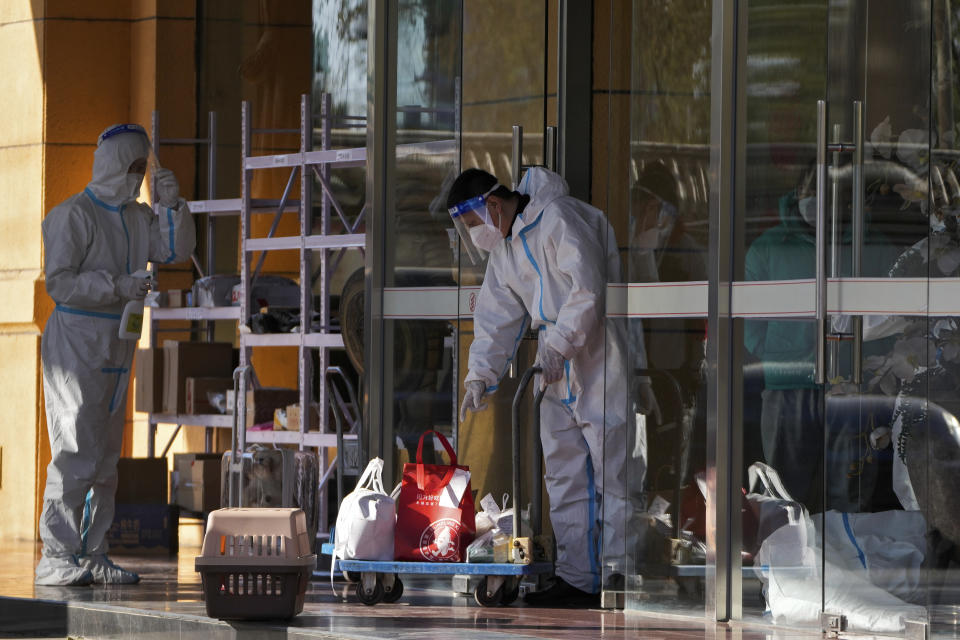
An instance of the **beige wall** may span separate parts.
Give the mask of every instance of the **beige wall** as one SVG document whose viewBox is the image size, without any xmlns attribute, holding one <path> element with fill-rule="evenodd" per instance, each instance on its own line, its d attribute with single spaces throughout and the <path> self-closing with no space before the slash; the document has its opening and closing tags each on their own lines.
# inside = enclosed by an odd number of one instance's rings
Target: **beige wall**
<svg viewBox="0 0 960 640">
<path fill-rule="evenodd" d="M 0 538 L 29 539 L 35 537 L 49 451 L 43 407 L 40 359 L 40 334 L 53 305 L 45 291 L 42 273 L 43 248 L 39 225 L 47 211 L 68 196 L 82 189 L 89 179 L 96 137 L 105 127 L 117 122 L 136 121 L 148 126 L 152 109 L 163 108 L 171 128 L 179 126 L 193 135 L 195 106 L 193 67 L 194 2 L 158 0 L 6 0 L 0 4 L 0 72 L 7 89 L 0 93 L 0 212 L 0 234 L 4 244 L 0 256 L 0 372 L 2 408 L 0 420 Z M 170 159 L 184 184 L 193 185 L 190 156 Z M 181 265 L 162 275 L 164 279 L 191 278 Z M 126 450 L 132 449 L 128 422 Z"/>
<path fill-rule="evenodd" d="M 35 498 L 37 491 L 36 467 L 39 444 L 40 411 L 39 340 L 42 323 L 49 310 L 40 300 L 41 244 L 38 231 L 43 211 L 42 175 L 44 160 L 43 74 L 42 65 L 44 43 L 43 32 L 35 19 L 33 3 L 25 1 L 5 1 L 0 8 L 0 74 L 7 88 L 0 95 L 0 177 L 0 236 L 4 242 L 0 254 L 0 327 L 0 394 L 3 410 L 0 414 L 0 514 L 0 537 L 28 538 L 33 535 Z"/>
</svg>

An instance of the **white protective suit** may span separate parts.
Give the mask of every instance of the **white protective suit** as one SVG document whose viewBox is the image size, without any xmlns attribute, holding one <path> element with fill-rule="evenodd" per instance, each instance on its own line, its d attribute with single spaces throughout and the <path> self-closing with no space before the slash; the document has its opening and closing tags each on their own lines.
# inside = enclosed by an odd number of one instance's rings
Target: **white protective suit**
<svg viewBox="0 0 960 640">
<path fill-rule="evenodd" d="M 128 178 L 128 169 L 135 160 L 148 157 L 150 143 L 144 134 L 126 133 L 104 139 L 94 153 L 93 179 L 84 190 L 52 209 L 42 223 L 47 291 L 56 304 L 42 335 L 43 376 L 47 422 L 52 457 L 49 463 L 40 526 L 44 552 L 36 573 L 37 584 L 65 584 L 89 582 L 83 575 L 83 558 L 106 558 L 105 536 L 112 522 L 130 369 L 137 342 L 117 337 L 124 300 L 114 291 L 117 278 L 146 268 L 147 262 L 170 263 L 188 259 L 195 247 L 195 227 L 186 203 L 180 198 L 177 209 L 162 208 L 158 217 L 148 205 L 135 201 L 140 176 Z M 85 507 L 88 511 L 89 527 L 80 533 Z"/>
<path fill-rule="evenodd" d="M 491 252 L 474 317 L 474 339 L 470 348 L 468 382 L 480 379 L 492 394 L 506 370 L 524 331 L 528 314 L 540 341 L 565 357 L 563 380 L 548 386 L 541 407 L 541 433 L 551 520 L 557 544 L 556 574 L 575 587 L 592 594 L 600 591 L 600 559 L 597 526 L 602 518 L 604 562 L 615 571 L 623 571 L 625 514 L 624 459 L 627 369 L 625 357 L 623 324 L 604 320 L 607 282 L 619 282 L 620 262 L 613 230 L 601 211 L 568 195 L 568 186 L 561 176 L 542 168 L 530 168 L 517 190 L 532 197 L 513 224 L 510 236 Z M 604 439 L 617 454 L 604 459 Z"/>
</svg>

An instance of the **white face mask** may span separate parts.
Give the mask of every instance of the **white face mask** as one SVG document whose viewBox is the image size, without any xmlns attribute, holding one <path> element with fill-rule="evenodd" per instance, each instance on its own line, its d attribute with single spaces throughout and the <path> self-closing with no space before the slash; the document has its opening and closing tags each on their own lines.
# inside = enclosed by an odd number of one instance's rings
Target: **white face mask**
<svg viewBox="0 0 960 640">
<path fill-rule="evenodd" d="M 806 223 L 812 227 L 816 226 L 816 198 L 811 196 L 811 197 L 800 198 L 798 201 L 798 208 L 801 216 Z"/>
<path fill-rule="evenodd" d="M 134 173 L 129 173 L 125 175 L 126 202 L 130 202 L 134 201 L 139 197 L 141 185 L 145 175 Z"/>
<path fill-rule="evenodd" d="M 658 227 L 653 227 L 641 233 L 637 236 L 633 243 L 633 248 L 639 250 L 654 250 L 659 248 L 660 240 L 660 235 Z"/>
<path fill-rule="evenodd" d="M 484 223 L 470 228 L 469 231 L 471 240 L 476 247 L 489 253 L 505 239 L 498 228 Z"/>
</svg>

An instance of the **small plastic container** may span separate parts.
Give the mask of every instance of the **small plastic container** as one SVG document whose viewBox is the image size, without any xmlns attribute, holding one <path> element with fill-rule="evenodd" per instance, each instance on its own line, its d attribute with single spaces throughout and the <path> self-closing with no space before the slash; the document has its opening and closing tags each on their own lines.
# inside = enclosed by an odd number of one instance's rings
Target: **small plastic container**
<svg viewBox="0 0 960 640">
<path fill-rule="evenodd" d="M 302 612 L 306 589 L 316 565 L 316 556 L 311 550 L 304 511 L 294 508 L 226 508 L 210 512 L 201 553 L 195 560 L 195 569 L 201 574 L 207 613 L 212 618 L 238 620 L 290 618 Z"/>
</svg>

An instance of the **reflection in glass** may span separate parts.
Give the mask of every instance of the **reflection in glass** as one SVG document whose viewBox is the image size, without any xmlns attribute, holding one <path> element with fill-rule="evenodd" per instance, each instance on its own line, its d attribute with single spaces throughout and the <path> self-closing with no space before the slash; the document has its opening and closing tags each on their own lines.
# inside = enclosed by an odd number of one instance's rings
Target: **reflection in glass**
<svg viewBox="0 0 960 640">
<path fill-rule="evenodd" d="M 818 609 L 843 613 L 852 629 L 877 632 L 902 632 L 905 619 L 926 617 L 921 605 L 931 599 L 922 574 L 939 552 L 925 542 L 932 528 L 934 541 L 944 520 L 916 498 L 916 487 L 929 498 L 930 443 L 945 447 L 953 415 L 928 399 L 932 390 L 949 376 L 938 334 L 950 341 L 953 321 L 879 314 L 862 316 L 862 360 L 854 364 L 857 325 L 851 316 L 828 317 L 828 382 L 822 389 L 813 384 L 814 322 L 807 320 L 749 318 L 743 322 L 744 460 L 750 467 L 744 535 L 745 564 L 753 564 L 753 574 L 744 573 L 744 613 L 748 617 L 762 612 L 748 606 L 759 586 L 768 618 L 779 624 L 816 626 Z M 855 194 L 856 157 L 844 149 L 828 154 L 827 197 L 827 272 L 830 277 L 925 278 L 950 265 L 948 162 L 931 164 L 930 87 L 947 86 L 930 82 L 930 4 L 889 2 L 830 4 L 826 15 L 809 11 L 803 20 L 788 3 L 752 4 L 748 47 L 747 164 L 744 182 L 745 220 L 738 229 L 743 241 L 742 279 L 749 281 L 811 279 L 814 273 L 813 188 L 813 105 L 817 99 L 827 98 L 830 142 L 851 140 L 854 100 L 864 104 L 863 192 Z M 788 49 L 804 38 L 809 51 L 818 51 L 826 34 L 826 60 Z M 787 39 L 778 21 L 789 16 L 794 23 Z M 855 222 L 862 214 L 863 234 L 857 238 Z M 882 310 L 888 301 L 879 296 L 871 304 Z M 862 365 L 862 381 L 855 379 L 855 364 Z M 776 80 L 764 75 L 776 67 Z M 853 264 L 859 246 L 861 265 Z"/>
<path fill-rule="evenodd" d="M 614 140 L 608 155 L 611 175 L 624 177 L 622 182 L 611 185 L 608 207 L 612 224 L 618 229 L 625 275 L 630 283 L 687 283 L 707 280 L 709 131 L 710 6 L 705 2 L 665 3 L 637 0 L 626 11 L 612 3 L 611 32 L 622 22 L 631 24 L 632 55 L 628 73 L 614 36 L 611 40 L 611 76 L 629 78 L 629 102 L 612 101 L 610 129 L 630 131 L 622 151 Z M 625 587 L 627 609 L 686 611 L 702 616 L 706 570 L 706 515 L 702 480 L 706 467 L 705 379 L 703 372 L 705 321 L 672 317 L 666 309 L 663 318 L 630 318 L 628 348 L 630 392 L 627 402 L 628 429 L 626 443 L 606 443 L 607 457 L 625 457 L 628 510 L 624 515 L 630 532 L 624 552 L 627 562 Z M 608 402 L 614 401 L 612 380 L 608 384 Z"/>
<path fill-rule="evenodd" d="M 556 14 L 556 0 L 517 2 L 510 0 L 462 0 L 462 46 L 460 123 L 460 158 L 452 177 L 469 168 L 479 168 L 495 176 L 500 184 L 511 186 L 511 126 L 518 124 L 524 127 L 524 164 L 542 164 L 542 135 L 545 124 L 556 124 L 548 117 L 547 59 L 556 59 L 556 40 L 547 36 L 547 17 L 551 10 Z M 472 485 L 481 497 L 488 492 L 499 499 L 504 493 L 511 493 L 511 403 L 522 373 L 535 362 L 536 337 L 528 334 L 519 340 L 512 366 L 502 377 L 497 392 L 490 397 L 486 411 L 471 414 L 457 426 L 458 455 L 471 461 Z M 475 300 L 485 272 L 486 261 L 475 265 L 461 252 L 456 258 L 453 276 L 458 286 L 467 290 L 464 300 Z M 457 322 L 456 331 L 458 398 L 467 374 L 468 352 L 474 336 L 473 319 L 464 317 Z M 521 460 L 532 459 L 533 436 L 530 422 L 532 394 L 528 393 L 521 410 L 523 438 Z M 524 473 L 521 500 L 528 504 L 533 480 Z M 546 536 L 552 535 L 545 507 L 540 521 Z"/>
<path fill-rule="evenodd" d="M 455 252 L 447 231 L 449 220 L 445 205 L 445 189 L 457 172 L 456 119 L 458 78 L 460 73 L 461 14 L 457 4 L 438 0 L 406 0 L 397 4 L 398 34 L 396 93 L 397 116 L 396 185 L 394 210 L 390 212 L 385 228 L 388 237 L 386 261 L 390 286 L 423 288 L 454 285 Z M 396 443 L 398 455 L 394 459 L 398 465 L 415 459 L 417 442 L 424 431 L 432 428 L 447 435 L 465 463 L 474 464 L 458 447 L 453 420 L 453 392 L 455 383 L 453 325 L 450 321 L 392 320 L 385 327 L 393 335 L 393 425 L 382 425 L 389 433 L 382 441 Z M 424 444 L 424 462 L 432 462 L 437 454 L 429 437 Z"/>
</svg>

